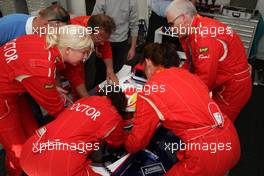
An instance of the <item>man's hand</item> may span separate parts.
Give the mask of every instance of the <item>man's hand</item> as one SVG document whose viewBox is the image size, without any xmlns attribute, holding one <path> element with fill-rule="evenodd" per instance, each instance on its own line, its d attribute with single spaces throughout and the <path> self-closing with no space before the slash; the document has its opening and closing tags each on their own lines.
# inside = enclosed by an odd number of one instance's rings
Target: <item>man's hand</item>
<svg viewBox="0 0 264 176">
<path fill-rule="evenodd" d="M 132 48 L 132 46 L 128 52 L 127 60 L 129 61 L 133 59 L 135 55 L 135 48 Z"/>
<path fill-rule="evenodd" d="M 118 78 L 117 77 L 114 72 L 113 66 L 113 62 L 112 59 L 104 59 L 104 62 L 106 66 L 106 79 L 108 83 L 112 83 L 110 82 L 117 84 L 115 85 L 119 84 Z"/>
<path fill-rule="evenodd" d="M 99 50 L 98 47 L 95 47 L 96 56 L 99 58 L 102 58 L 102 54 Z"/>
<path fill-rule="evenodd" d="M 76 87 L 76 92 L 77 90 L 78 95 L 80 98 L 89 97 L 90 96 L 87 90 L 86 89 L 85 85 L 84 84 L 80 84 L 80 85 Z"/>
<path fill-rule="evenodd" d="M 120 84 L 119 83 L 118 79 L 116 75 L 113 71 L 114 70 L 107 70 L 107 76 L 106 74 L 107 83 L 111 83 L 116 85 Z"/>
<path fill-rule="evenodd" d="M 127 60 L 129 61 L 133 59 L 136 53 L 136 49 L 137 37 L 132 37 L 131 40 L 131 46 L 128 53 Z"/>
<path fill-rule="evenodd" d="M 68 91 L 63 89 L 63 88 L 56 86 L 56 88 L 60 95 L 64 100 L 65 104 L 67 103 L 72 104 L 73 104 L 73 102 L 70 97 L 67 96 L 68 92 Z"/>
</svg>

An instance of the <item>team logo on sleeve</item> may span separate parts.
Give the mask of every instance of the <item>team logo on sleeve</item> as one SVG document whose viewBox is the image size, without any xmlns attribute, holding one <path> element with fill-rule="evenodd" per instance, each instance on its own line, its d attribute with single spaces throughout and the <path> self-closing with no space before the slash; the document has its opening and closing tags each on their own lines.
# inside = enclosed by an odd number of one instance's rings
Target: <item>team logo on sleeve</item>
<svg viewBox="0 0 264 176">
<path fill-rule="evenodd" d="M 209 49 L 208 47 L 200 47 L 199 50 L 200 55 L 202 53 L 206 53 L 210 50 Z"/>
<path fill-rule="evenodd" d="M 56 57 L 55 60 L 55 64 L 59 63 L 61 61 L 60 57 Z"/>
<path fill-rule="evenodd" d="M 210 57 L 209 52 L 208 54 L 209 48 L 207 47 L 200 47 L 198 50 L 199 54 L 198 57 L 200 60 L 209 59 Z"/>
<path fill-rule="evenodd" d="M 45 84 L 44 87 L 46 89 L 51 89 L 55 87 L 55 85 L 53 84 Z"/>
<path fill-rule="evenodd" d="M 199 54 L 198 58 L 201 60 L 205 59 L 209 59 L 210 57 L 210 55 L 205 53 L 206 54 Z"/>
</svg>

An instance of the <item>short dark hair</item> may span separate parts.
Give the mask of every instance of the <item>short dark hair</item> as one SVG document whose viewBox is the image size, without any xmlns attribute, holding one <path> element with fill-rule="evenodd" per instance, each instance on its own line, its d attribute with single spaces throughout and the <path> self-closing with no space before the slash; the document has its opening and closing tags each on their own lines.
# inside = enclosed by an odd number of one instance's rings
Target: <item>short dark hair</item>
<svg viewBox="0 0 264 176">
<path fill-rule="evenodd" d="M 122 117 L 124 120 L 126 117 L 126 109 L 128 101 L 126 96 L 123 92 L 121 88 L 119 86 L 111 85 L 106 85 L 101 89 L 99 90 L 98 95 L 101 96 L 106 96 L 110 100 L 112 104 L 116 109 L 118 112 Z"/>
<path fill-rule="evenodd" d="M 170 43 L 161 43 L 163 44 L 156 43 L 153 43 L 146 45 L 143 50 L 142 58 L 140 60 L 141 65 L 145 60 L 147 58 L 149 58 L 155 66 L 163 66 L 166 68 L 174 67 L 178 67 L 180 64 L 180 60 L 178 55 L 176 46 L 174 44 Z"/>
<path fill-rule="evenodd" d="M 116 25 L 114 21 L 110 16 L 102 14 L 97 14 L 99 15 L 95 15 L 91 16 L 91 17 L 88 21 L 88 26 L 93 28 L 94 29 L 95 27 L 99 27 L 99 29 L 103 29 L 107 34 L 111 35 L 116 29 Z"/>
<path fill-rule="evenodd" d="M 62 7 L 56 4 L 54 4 L 40 11 L 39 14 L 41 18 L 45 18 L 51 21 L 57 21 L 65 23 L 69 23 L 70 17 L 69 13 Z"/>
</svg>

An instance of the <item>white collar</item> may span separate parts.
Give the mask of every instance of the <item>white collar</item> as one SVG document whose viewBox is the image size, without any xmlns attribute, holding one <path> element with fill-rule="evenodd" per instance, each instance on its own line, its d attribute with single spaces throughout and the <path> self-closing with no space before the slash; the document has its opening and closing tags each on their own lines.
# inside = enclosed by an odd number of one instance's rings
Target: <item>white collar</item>
<svg viewBox="0 0 264 176">
<path fill-rule="evenodd" d="M 35 16 L 31 16 L 33 17 L 29 17 L 26 23 L 25 29 L 27 36 L 29 34 L 33 34 L 33 20 L 37 17 Z"/>
</svg>

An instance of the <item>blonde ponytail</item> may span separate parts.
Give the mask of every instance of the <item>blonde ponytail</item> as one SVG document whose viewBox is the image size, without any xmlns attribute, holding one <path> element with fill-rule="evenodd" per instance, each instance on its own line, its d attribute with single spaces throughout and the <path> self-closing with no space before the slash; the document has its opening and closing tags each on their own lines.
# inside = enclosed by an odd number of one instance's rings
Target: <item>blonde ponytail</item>
<svg viewBox="0 0 264 176">
<path fill-rule="evenodd" d="M 58 43 L 58 35 L 56 34 L 47 34 L 46 37 L 47 49 L 48 49 L 57 45 Z"/>
</svg>

